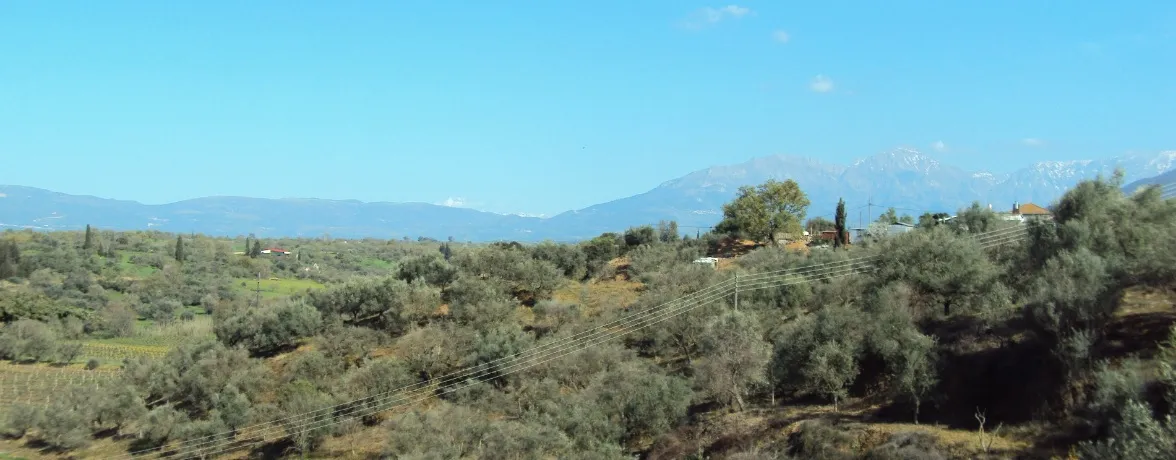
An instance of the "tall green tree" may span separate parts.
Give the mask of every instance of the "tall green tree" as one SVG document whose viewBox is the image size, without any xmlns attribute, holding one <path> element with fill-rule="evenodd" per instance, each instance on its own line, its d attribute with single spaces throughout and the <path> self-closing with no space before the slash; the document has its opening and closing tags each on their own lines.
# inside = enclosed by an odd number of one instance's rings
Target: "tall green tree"
<svg viewBox="0 0 1176 460">
<path fill-rule="evenodd" d="M 774 241 L 778 233 L 801 234 L 801 226 L 807 211 L 810 201 L 794 180 L 789 179 L 782 182 L 770 180 L 756 187 L 746 186 L 740 188 L 738 196 L 731 202 L 723 206 L 724 218 L 715 229 L 721 232 L 737 235 L 759 241 Z"/>
<path fill-rule="evenodd" d="M 20 256 L 20 252 L 15 242 L 0 240 L 0 279 L 5 279 L 17 276 L 19 274 Z"/>
<path fill-rule="evenodd" d="M 249 256 L 253 258 L 259 257 L 261 253 L 261 246 L 260 241 L 254 239 L 252 248 L 249 252 Z"/>
<path fill-rule="evenodd" d="M 678 225 L 676 221 L 673 220 L 669 221 L 660 221 L 658 225 L 658 236 L 661 242 L 675 242 L 680 239 L 680 235 Z"/>
<path fill-rule="evenodd" d="M 185 258 L 184 241 L 183 243 L 182 235 L 178 235 L 176 240 L 174 257 L 177 262 L 184 262 Z"/>
<path fill-rule="evenodd" d="M 839 198 L 835 213 L 835 218 L 834 227 L 836 232 L 836 236 L 834 240 L 834 247 L 837 248 L 847 245 L 848 241 L 848 234 L 846 228 L 846 212 L 844 200 Z"/>
<path fill-rule="evenodd" d="M 93 234 L 91 226 L 88 223 L 86 226 L 83 247 L 84 250 L 89 250 L 93 248 Z"/>
</svg>

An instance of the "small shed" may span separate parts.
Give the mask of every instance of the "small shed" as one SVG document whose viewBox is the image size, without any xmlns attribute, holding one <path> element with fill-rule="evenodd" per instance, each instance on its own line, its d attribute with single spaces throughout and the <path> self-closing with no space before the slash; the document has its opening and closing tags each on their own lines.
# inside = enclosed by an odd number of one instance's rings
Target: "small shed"
<svg viewBox="0 0 1176 460">
<path fill-rule="evenodd" d="M 899 223 L 890 224 L 887 228 L 887 235 L 892 236 L 911 231 L 915 229 L 915 226 L 912 224 L 899 222 Z"/>
<path fill-rule="evenodd" d="M 712 257 L 703 257 L 693 261 L 694 264 L 707 265 L 714 269 L 717 266 L 718 258 Z"/>
</svg>

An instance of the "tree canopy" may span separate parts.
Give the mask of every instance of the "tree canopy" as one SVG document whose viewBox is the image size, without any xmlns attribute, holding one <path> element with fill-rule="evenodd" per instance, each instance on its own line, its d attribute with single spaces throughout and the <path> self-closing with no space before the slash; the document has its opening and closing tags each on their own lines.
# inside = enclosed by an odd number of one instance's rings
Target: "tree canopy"
<svg viewBox="0 0 1176 460">
<path fill-rule="evenodd" d="M 720 232 L 732 234 L 758 241 L 775 241 L 778 234 L 782 233 L 797 235 L 801 233 L 801 224 L 805 217 L 810 201 L 794 180 L 789 179 L 782 182 L 770 180 L 756 187 L 746 186 L 740 188 L 738 195 L 733 201 L 723 206 L 724 218 L 715 229 Z"/>
</svg>

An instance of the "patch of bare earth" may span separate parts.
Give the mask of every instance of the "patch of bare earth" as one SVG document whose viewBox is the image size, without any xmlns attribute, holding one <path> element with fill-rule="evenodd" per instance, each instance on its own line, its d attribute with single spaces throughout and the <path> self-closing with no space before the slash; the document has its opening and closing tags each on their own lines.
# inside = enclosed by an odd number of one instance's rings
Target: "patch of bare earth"
<svg viewBox="0 0 1176 460">
<path fill-rule="evenodd" d="M 700 415 L 698 423 L 680 429 L 661 438 L 650 448 L 647 458 L 651 460 L 703 456 L 714 459 L 723 459 L 740 452 L 759 451 L 785 451 L 789 440 L 810 423 L 819 423 L 845 434 L 853 440 L 850 444 L 854 453 L 862 454 L 883 444 L 897 434 L 924 433 L 934 438 L 936 449 L 949 458 L 980 458 L 987 455 L 996 458 L 1004 458 L 1029 448 L 1031 444 L 1013 435 L 999 432 L 994 435 L 987 432 L 983 446 L 978 431 L 957 429 L 931 424 L 896 423 L 871 421 L 877 406 L 860 400 L 835 410 L 829 405 L 787 405 L 774 408 L 756 408 L 738 412 L 716 411 Z"/>
</svg>

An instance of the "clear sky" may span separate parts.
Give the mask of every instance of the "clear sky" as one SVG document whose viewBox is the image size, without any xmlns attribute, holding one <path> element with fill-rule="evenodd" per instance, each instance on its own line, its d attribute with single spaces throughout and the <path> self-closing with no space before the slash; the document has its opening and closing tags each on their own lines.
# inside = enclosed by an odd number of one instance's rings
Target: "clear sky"
<svg viewBox="0 0 1176 460">
<path fill-rule="evenodd" d="M 548 215 L 642 192 L 697 169 L 783 152 L 843 162 L 901 145 L 935 153 L 948 162 L 971 169 L 1013 170 L 1036 160 L 1091 158 L 1176 148 L 1176 1 L 879 1 L 698 3 L 683 1 L 349 1 L 105 2 L 13 1 L 0 3 L 0 183 L 155 203 L 212 195 L 442 202 L 453 199 L 484 210 Z"/>
</svg>

